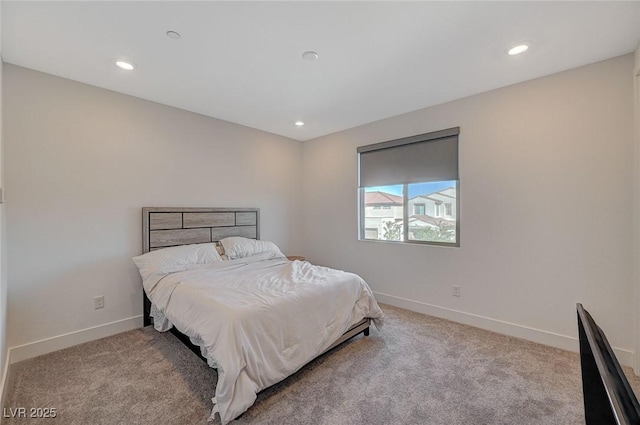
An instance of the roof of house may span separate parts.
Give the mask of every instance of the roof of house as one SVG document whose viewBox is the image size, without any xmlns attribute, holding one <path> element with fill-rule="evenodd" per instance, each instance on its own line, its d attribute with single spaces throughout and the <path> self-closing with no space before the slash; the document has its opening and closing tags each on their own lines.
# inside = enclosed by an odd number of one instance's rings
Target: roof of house
<svg viewBox="0 0 640 425">
<path fill-rule="evenodd" d="M 378 191 L 373 192 L 365 192 L 365 205 L 403 205 L 403 197 L 384 192 Z"/>
<path fill-rule="evenodd" d="M 444 224 L 455 225 L 457 221 L 453 220 L 450 220 L 442 218 L 437 218 L 427 215 L 413 215 L 409 217 L 409 221 L 414 220 L 418 220 L 430 224 L 437 226 Z"/>
<path fill-rule="evenodd" d="M 452 189 L 455 190 L 455 187 L 450 186 L 439 191 L 430 193 L 428 194 L 424 194 L 418 195 L 410 199 L 412 200 L 418 198 L 424 198 L 434 200 L 436 200 L 432 198 L 430 198 L 430 196 L 435 195 L 437 195 L 454 199 L 456 198 L 443 192 L 445 192 Z"/>
<path fill-rule="evenodd" d="M 441 203 L 442 201 L 438 199 L 430 197 L 431 196 L 425 195 L 419 195 L 409 199 L 412 200 L 412 201 L 417 199 L 420 198 L 433 201 L 435 202 L 439 202 Z"/>
</svg>

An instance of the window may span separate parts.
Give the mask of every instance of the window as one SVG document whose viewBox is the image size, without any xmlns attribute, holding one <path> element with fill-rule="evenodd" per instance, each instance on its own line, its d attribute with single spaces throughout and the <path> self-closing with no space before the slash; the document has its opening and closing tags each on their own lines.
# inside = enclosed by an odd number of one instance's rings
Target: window
<svg viewBox="0 0 640 425">
<path fill-rule="evenodd" d="M 458 206 L 459 202 L 458 151 L 458 140 L 459 128 L 444 130 L 366 146 L 358 147 L 359 193 L 359 240 L 382 240 L 399 242 L 459 246 L 459 233 Z"/>
<path fill-rule="evenodd" d="M 370 187 L 364 189 L 363 210 L 363 215 L 364 239 L 373 240 L 387 240 L 400 241 L 402 236 L 401 227 L 397 223 L 403 219 L 403 206 L 402 185 Z"/>
<path fill-rule="evenodd" d="M 379 237 L 378 229 L 376 228 L 372 229 L 368 228 L 365 228 L 365 239 L 378 239 Z"/>
<path fill-rule="evenodd" d="M 446 206 L 445 199 L 451 200 L 451 206 L 457 190 L 457 181 L 444 181 L 440 182 L 431 182 L 408 184 L 408 202 L 410 203 L 415 199 L 426 199 L 425 208 L 425 214 L 421 215 L 416 215 L 408 217 L 408 242 L 416 241 L 424 243 L 434 243 L 455 244 L 457 240 L 456 237 L 456 228 L 457 224 L 454 217 L 445 217 L 446 213 Z"/>
</svg>

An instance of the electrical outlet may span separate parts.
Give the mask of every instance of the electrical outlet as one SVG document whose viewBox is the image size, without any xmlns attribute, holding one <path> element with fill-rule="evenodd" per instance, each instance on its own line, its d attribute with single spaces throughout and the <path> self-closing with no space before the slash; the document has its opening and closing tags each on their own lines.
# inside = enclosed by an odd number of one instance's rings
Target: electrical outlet
<svg viewBox="0 0 640 425">
<path fill-rule="evenodd" d="M 93 298 L 94 302 L 94 309 L 100 309 L 104 308 L 104 296 L 102 295 Z"/>
<path fill-rule="evenodd" d="M 461 297 L 461 287 L 458 285 L 453 285 L 452 288 L 452 295 L 455 297 Z"/>
</svg>

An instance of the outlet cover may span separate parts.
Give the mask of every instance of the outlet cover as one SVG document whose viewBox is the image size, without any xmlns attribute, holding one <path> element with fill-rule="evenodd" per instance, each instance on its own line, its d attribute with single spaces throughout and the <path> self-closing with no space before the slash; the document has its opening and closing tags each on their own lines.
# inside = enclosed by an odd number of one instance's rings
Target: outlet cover
<svg viewBox="0 0 640 425">
<path fill-rule="evenodd" d="M 94 297 L 94 309 L 100 309 L 104 308 L 104 296 L 102 295 L 100 296 Z"/>
</svg>

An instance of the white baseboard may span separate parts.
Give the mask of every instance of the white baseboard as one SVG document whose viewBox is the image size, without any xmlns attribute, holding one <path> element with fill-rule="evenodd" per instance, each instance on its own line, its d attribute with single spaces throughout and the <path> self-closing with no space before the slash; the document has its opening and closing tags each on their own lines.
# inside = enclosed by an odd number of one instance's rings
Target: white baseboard
<svg viewBox="0 0 640 425">
<path fill-rule="evenodd" d="M 142 315 L 129 318 L 57 336 L 48 338 L 30 343 L 9 348 L 9 357 L 12 364 L 83 343 L 142 327 Z"/>
<path fill-rule="evenodd" d="M 377 301 L 421 313 L 457 322 L 506 335 L 524 339 L 534 342 L 574 352 L 579 352 L 579 342 L 577 337 L 564 335 L 478 315 L 429 304 L 417 301 L 378 292 L 374 292 Z M 612 347 L 620 363 L 626 366 L 634 366 L 634 353 L 630 350 Z"/>
<path fill-rule="evenodd" d="M 2 369 L 0 372 L 0 408 L 4 408 L 8 392 L 9 384 L 9 379 L 10 357 L 10 353 L 8 349 L 4 365 L 2 365 Z"/>
</svg>

